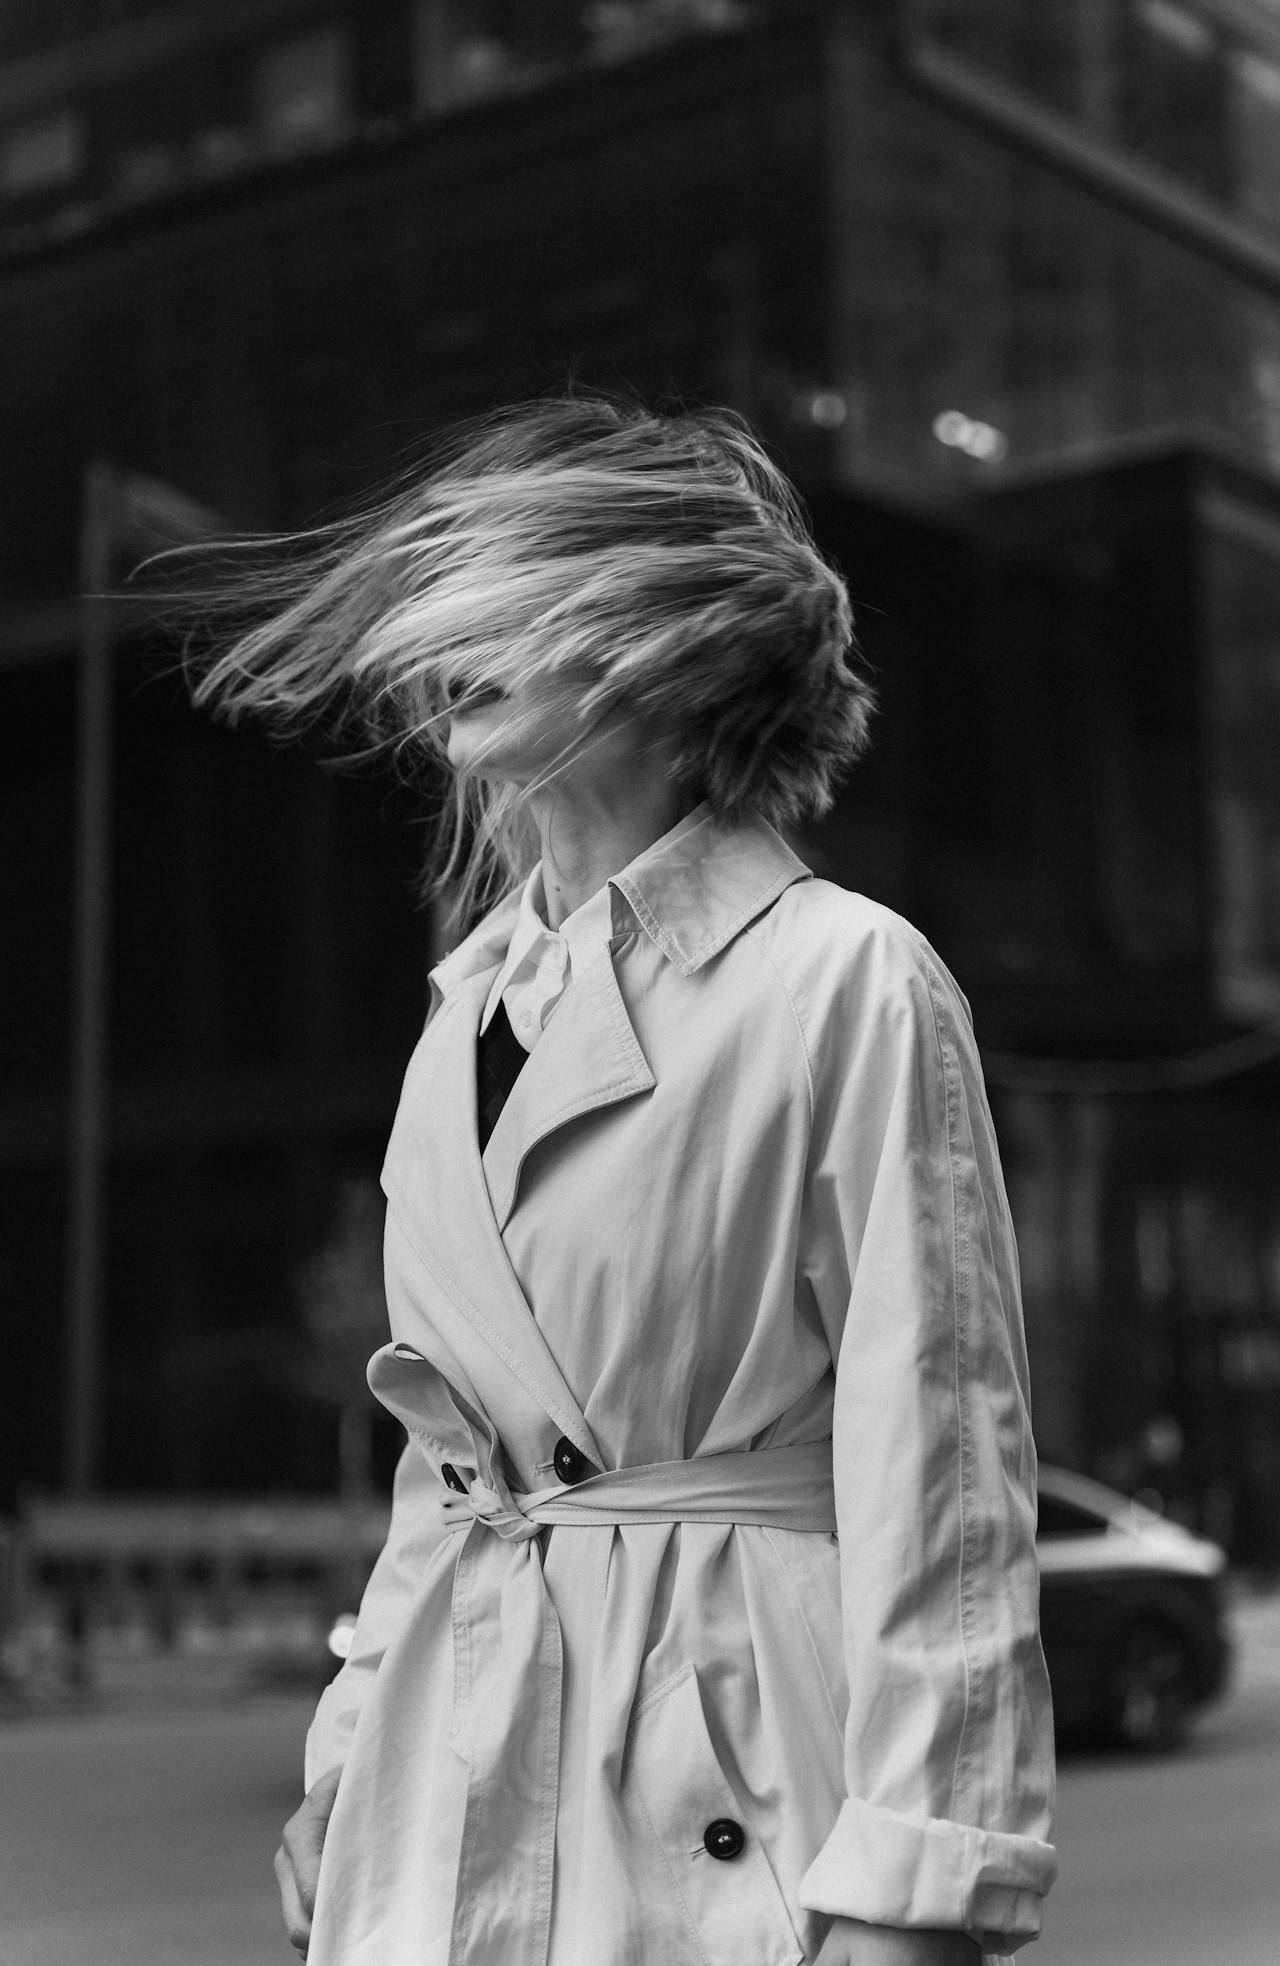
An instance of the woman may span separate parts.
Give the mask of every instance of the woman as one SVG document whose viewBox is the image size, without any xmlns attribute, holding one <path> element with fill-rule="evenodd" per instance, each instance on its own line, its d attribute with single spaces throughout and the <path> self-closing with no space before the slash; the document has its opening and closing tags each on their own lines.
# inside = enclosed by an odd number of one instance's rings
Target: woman
<svg viewBox="0 0 1280 1966">
<path fill-rule="evenodd" d="M 308 1739 L 306 1799 L 286 1830 L 276 1868 L 292 1942 L 318 1966 L 952 1966 L 1033 1938 L 1052 1873 L 1050 1703 L 1037 1632 L 1033 1452 L 1012 1232 L 965 1001 L 924 940 L 885 908 L 812 877 L 773 827 L 820 813 L 865 738 L 869 693 L 853 666 L 847 593 L 816 551 L 791 492 L 743 426 L 725 412 L 667 418 L 582 398 L 516 408 L 466 436 L 426 480 L 283 575 L 272 618 L 225 654 L 200 687 L 224 706 L 298 719 L 341 699 L 402 748 L 444 750 L 458 799 L 450 874 L 503 897 L 439 967 L 385 1159 L 388 1342 L 370 1362 L 370 1385 L 407 1429 L 387 1543 L 364 1596 L 350 1656 L 321 1701 Z"/>
</svg>

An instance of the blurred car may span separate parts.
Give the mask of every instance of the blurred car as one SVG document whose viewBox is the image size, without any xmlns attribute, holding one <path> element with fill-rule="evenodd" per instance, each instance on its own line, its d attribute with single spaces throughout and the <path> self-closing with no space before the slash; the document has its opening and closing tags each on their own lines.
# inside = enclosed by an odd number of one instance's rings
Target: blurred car
<svg viewBox="0 0 1280 1966">
<path fill-rule="evenodd" d="M 1174 1747 L 1184 1740 L 1197 1710 L 1224 1691 L 1230 1668 L 1225 1586 L 1226 1556 L 1220 1548 L 1101 1483 L 1063 1470 L 1041 1467 L 1037 1547 L 1041 1569 L 1041 1624 L 1059 1737 L 1086 1733 L 1132 1749 L 1155 1751 Z"/>
</svg>

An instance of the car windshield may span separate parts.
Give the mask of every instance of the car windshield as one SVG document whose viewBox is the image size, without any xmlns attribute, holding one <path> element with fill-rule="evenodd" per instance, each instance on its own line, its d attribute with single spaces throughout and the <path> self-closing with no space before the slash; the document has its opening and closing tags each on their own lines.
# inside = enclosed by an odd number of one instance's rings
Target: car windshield
<svg viewBox="0 0 1280 1966">
<path fill-rule="evenodd" d="M 1038 1534 L 1040 1538 L 1105 1534 L 1108 1527 L 1107 1519 L 1070 1501 L 1042 1493 L 1039 1499 Z"/>
</svg>

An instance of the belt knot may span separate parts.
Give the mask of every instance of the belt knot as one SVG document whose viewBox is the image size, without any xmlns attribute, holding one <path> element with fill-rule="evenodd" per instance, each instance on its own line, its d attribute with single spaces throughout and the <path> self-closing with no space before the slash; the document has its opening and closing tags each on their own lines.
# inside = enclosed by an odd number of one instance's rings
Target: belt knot
<svg viewBox="0 0 1280 1966">
<path fill-rule="evenodd" d="M 527 1517 L 512 1500 L 508 1502 L 480 1478 L 472 1479 L 466 1494 L 450 1493 L 440 1504 L 447 1528 L 467 1528 L 474 1521 L 482 1522 L 505 1540 L 526 1541 L 537 1537 L 541 1526 Z"/>
</svg>

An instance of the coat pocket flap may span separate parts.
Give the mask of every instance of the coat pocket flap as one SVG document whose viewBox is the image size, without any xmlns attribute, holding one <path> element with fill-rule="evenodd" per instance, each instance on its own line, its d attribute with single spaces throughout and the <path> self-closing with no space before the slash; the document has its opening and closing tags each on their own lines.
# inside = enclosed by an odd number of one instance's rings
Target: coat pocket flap
<svg viewBox="0 0 1280 1966">
<path fill-rule="evenodd" d="M 688 1924 L 693 1944 L 688 1956 L 713 1966 L 799 1966 L 803 1953 L 764 1847 L 721 1769 L 708 1732 L 696 1670 L 690 1663 L 638 1703 L 632 1721 L 630 1768 L 636 1795 Z"/>
</svg>

